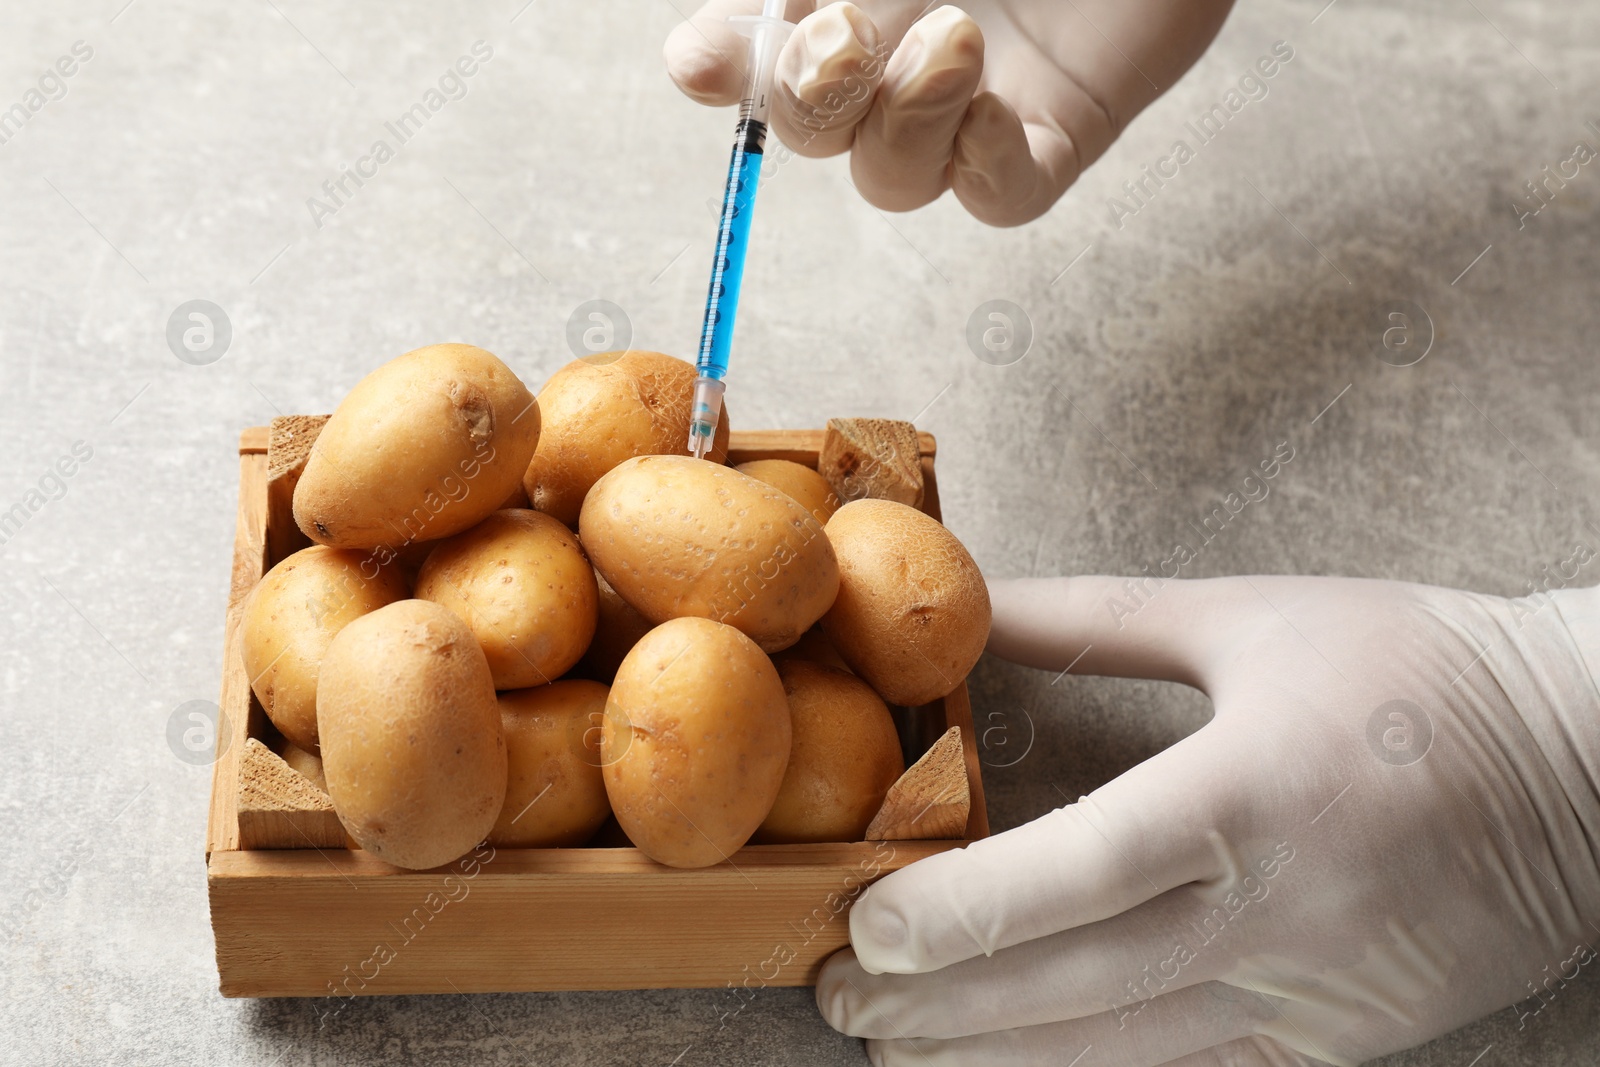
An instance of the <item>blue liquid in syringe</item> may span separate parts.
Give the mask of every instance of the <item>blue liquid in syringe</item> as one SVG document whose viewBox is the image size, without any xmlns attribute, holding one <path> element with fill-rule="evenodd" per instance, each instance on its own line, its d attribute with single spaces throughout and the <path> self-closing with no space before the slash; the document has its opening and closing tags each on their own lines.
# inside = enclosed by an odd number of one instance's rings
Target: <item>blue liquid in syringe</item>
<svg viewBox="0 0 1600 1067">
<path fill-rule="evenodd" d="M 726 375 L 749 240 L 749 234 L 762 163 L 766 125 L 746 118 L 739 123 L 723 200 L 718 238 L 697 362 L 698 375 L 720 380 Z"/>
</svg>

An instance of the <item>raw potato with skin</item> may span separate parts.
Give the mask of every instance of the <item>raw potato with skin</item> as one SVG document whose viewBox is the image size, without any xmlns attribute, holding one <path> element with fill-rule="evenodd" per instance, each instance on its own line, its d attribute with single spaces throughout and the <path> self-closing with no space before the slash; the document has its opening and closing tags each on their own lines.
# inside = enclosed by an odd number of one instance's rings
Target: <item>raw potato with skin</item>
<svg viewBox="0 0 1600 1067">
<path fill-rule="evenodd" d="M 905 770 L 898 734 L 886 704 L 869 686 L 848 672 L 798 659 L 777 665 L 791 711 L 792 735 L 791 755 L 779 794 L 754 838 L 759 842 L 788 843 L 862 840 L 871 821 L 882 806 L 888 790 Z"/>
<path fill-rule="evenodd" d="M 780 490 L 809 510 L 820 523 L 826 524 L 841 503 L 825 478 L 814 469 L 792 461 L 780 459 L 761 459 L 739 464 L 735 469 Z"/>
<path fill-rule="evenodd" d="M 948 694 L 964 680 L 984 650 L 990 628 L 991 609 L 986 582 L 966 549 L 942 524 L 917 509 L 891 501 L 867 499 L 846 503 L 828 523 L 827 533 L 837 555 L 840 573 L 839 594 L 821 622 L 825 632 L 848 665 L 888 702 L 905 706 L 923 705 Z"/>
<path fill-rule="evenodd" d="M 849 667 L 820 626 L 816 625 L 807 630 L 794 645 L 772 655 L 773 662 L 779 666 L 786 662 L 797 660 L 806 661 L 849 672 Z"/>
<path fill-rule="evenodd" d="M 680 868 L 699 868 L 724 861 L 747 842 L 769 810 L 783 780 L 791 746 L 790 713 L 782 682 L 769 660 L 750 639 L 731 627 L 702 618 L 680 618 L 654 628 L 626 657 L 611 689 L 602 734 L 602 762 L 606 790 L 619 824 L 629 840 L 657 862 Z"/>
<path fill-rule="evenodd" d="M 532 506 L 571 526 L 576 525 L 585 496 L 602 476 L 630 457 L 651 454 L 683 454 L 686 450 L 695 368 L 687 362 L 661 353 L 633 350 L 576 360 L 559 369 L 538 393 L 542 432 L 538 445 L 526 469 L 523 484 Z M 719 464 L 726 461 L 729 421 L 725 410 L 714 437 L 711 459 Z"/>
<path fill-rule="evenodd" d="M 580 670 L 595 680 L 610 685 L 622 661 L 640 639 L 653 628 L 653 624 L 634 609 L 596 572 L 599 601 L 595 633 L 580 664 Z"/>
<path fill-rule="evenodd" d="M 457 614 L 475 634 L 486 655 L 497 690 L 507 690 L 545 684 L 561 677 L 582 657 L 595 631 L 598 596 L 594 572 L 571 530 L 553 518 L 529 509 L 497 511 L 473 528 L 439 544 L 425 561 L 416 579 L 416 598 L 437 602 Z"/>
<path fill-rule="evenodd" d="M 378 567 L 374 559 L 363 553 L 312 546 L 284 558 L 258 582 L 245 604 L 241 623 L 242 658 L 252 688 L 270 720 L 291 743 L 314 755 L 318 746 L 316 703 L 318 671 L 330 644 L 345 625 L 367 613 L 407 597 L 405 578 L 396 567 Z"/>
<path fill-rule="evenodd" d="M 486 657 L 468 627 L 449 610 L 425 600 L 405 600 L 375 611 L 346 626 L 335 639 L 322 664 L 317 697 L 324 775 L 339 821 L 360 846 L 385 862 L 411 869 L 431 868 L 456 859 L 484 840 L 502 810 L 507 786 L 507 756 L 500 711 Z"/>
<path fill-rule="evenodd" d="M 832 603 L 838 586 L 838 567 L 828 537 L 809 511 L 784 493 L 733 469 L 685 456 L 645 456 L 625 461 L 595 484 L 581 510 L 580 537 L 595 567 L 627 602 L 653 623 L 691 615 L 725 622 L 750 636 L 766 652 L 792 646 Z"/>
<path fill-rule="evenodd" d="M 278 754 L 288 766 L 326 792 L 326 782 L 320 757 L 308 752 L 291 742 L 286 742 Z"/>
<path fill-rule="evenodd" d="M 509 759 L 505 803 L 488 839 L 493 846 L 515 848 L 544 848 L 579 846 L 592 837 L 611 813 L 600 765 L 600 733 L 609 690 L 605 685 L 585 680 L 567 680 L 499 695 L 499 703 Z"/>
<path fill-rule="evenodd" d="M 304 750 L 290 742 L 285 741 L 279 754 L 285 764 L 308 780 L 324 793 L 328 792 L 327 784 L 320 757 Z M 346 848 L 358 849 L 362 846 L 345 831 Z"/>
<path fill-rule="evenodd" d="M 510 497 L 540 437 L 539 412 L 531 394 L 511 370 L 491 353 L 467 344 L 441 344 L 417 349 L 388 362 L 362 379 L 338 407 L 319 434 L 294 493 L 293 512 L 297 524 L 313 541 L 338 547 L 395 551 L 410 542 L 445 538 L 475 525 Z"/>
</svg>

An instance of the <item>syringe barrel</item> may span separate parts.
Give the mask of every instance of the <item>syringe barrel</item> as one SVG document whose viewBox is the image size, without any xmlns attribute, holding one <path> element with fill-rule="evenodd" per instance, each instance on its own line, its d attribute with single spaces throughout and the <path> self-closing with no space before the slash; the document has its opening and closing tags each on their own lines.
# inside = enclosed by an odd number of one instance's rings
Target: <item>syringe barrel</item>
<svg viewBox="0 0 1600 1067">
<path fill-rule="evenodd" d="M 700 376 L 721 380 L 726 374 L 740 294 L 753 213 L 763 158 L 764 125 L 748 119 L 740 119 L 720 214 L 718 236 L 696 364 Z"/>
<path fill-rule="evenodd" d="M 777 59 L 788 36 L 788 27 L 782 22 L 786 0 L 766 0 L 762 16 L 753 29 L 747 66 L 748 82 L 747 94 L 742 101 L 741 117 L 753 120 L 765 126 L 769 118 Z"/>
<path fill-rule="evenodd" d="M 726 375 L 756 193 L 758 189 L 776 65 L 779 54 L 793 27 L 784 21 L 785 0 L 765 0 L 762 16 L 730 18 L 750 35 L 746 90 L 741 102 L 740 115 L 719 220 L 718 237 L 696 365 L 698 372 L 688 448 L 695 456 L 703 456 L 710 446 L 721 412 L 722 379 Z"/>
</svg>

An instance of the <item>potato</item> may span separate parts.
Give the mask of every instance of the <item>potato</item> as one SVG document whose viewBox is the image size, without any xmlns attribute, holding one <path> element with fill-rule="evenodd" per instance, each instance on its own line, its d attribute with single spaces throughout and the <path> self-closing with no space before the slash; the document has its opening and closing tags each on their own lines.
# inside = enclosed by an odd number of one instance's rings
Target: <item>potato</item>
<svg viewBox="0 0 1600 1067">
<path fill-rule="evenodd" d="M 593 570 L 569 528 L 549 516 L 526 509 L 496 511 L 472 529 L 441 542 L 424 562 L 416 581 L 415 597 L 444 605 L 466 622 L 486 654 L 496 689 L 509 690 L 544 684 L 559 678 L 582 657 L 595 631 L 598 594 Z"/>
<path fill-rule="evenodd" d="M 493 846 L 517 848 L 567 847 L 584 844 L 611 815 L 601 771 L 599 741 L 609 688 L 593 681 L 568 680 L 499 695 L 499 706 L 506 739 L 508 774 L 504 806 L 487 838 Z"/>
<path fill-rule="evenodd" d="M 654 626 L 634 609 L 597 573 L 599 600 L 598 616 L 594 636 L 580 664 L 580 669 L 586 676 L 609 685 L 622 661 L 635 644 Z"/>
<path fill-rule="evenodd" d="M 316 690 L 319 667 L 331 642 L 345 625 L 367 613 L 407 597 L 405 579 L 396 566 L 379 567 L 374 559 L 362 553 L 312 545 L 283 559 L 258 582 L 244 606 L 241 623 L 242 658 L 252 688 L 271 721 L 288 741 L 314 755 L 318 749 Z"/>
<path fill-rule="evenodd" d="M 530 505 L 525 488 L 519 480 L 505 499 L 501 503 L 496 510 L 519 509 L 530 509 Z"/>
<path fill-rule="evenodd" d="M 635 646 L 619 668 L 605 713 L 601 747 L 604 782 L 614 813 L 627 838 L 651 858 L 672 867 L 693 868 L 719 863 L 743 846 L 763 820 L 779 791 L 791 749 L 790 711 L 778 673 L 756 644 L 733 627 L 702 618 L 679 618 L 656 627 Z"/>
<path fill-rule="evenodd" d="M 692 615 L 720 621 L 743 631 L 765 651 L 777 651 L 793 644 L 832 604 L 838 585 L 837 564 L 829 540 L 811 513 L 787 495 L 736 470 L 686 456 L 644 456 L 625 461 L 598 481 L 585 500 L 580 519 L 580 537 L 596 568 L 631 606 L 654 623 Z"/>
<path fill-rule="evenodd" d="M 337 408 L 317 438 L 294 493 L 293 511 L 297 525 L 314 541 L 338 547 L 394 550 L 410 542 L 448 537 L 476 524 L 510 497 L 533 452 L 539 436 L 539 412 L 530 393 L 511 370 L 492 354 L 468 344 L 441 344 L 418 349 L 390 361 L 362 379 Z"/>
<path fill-rule="evenodd" d="M 966 677 L 986 646 L 992 613 L 985 581 L 965 547 L 940 523 L 911 506 L 885 500 L 866 499 L 845 503 L 827 524 L 827 535 L 837 555 L 840 572 L 839 594 L 822 621 L 823 629 L 850 667 L 890 703 L 908 706 L 922 705 L 948 694 Z"/>
<path fill-rule="evenodd" d="M 326 792 L 327 788 L 321 758 L 292 743 L 286 742 L 279 755 L 288 766 Z"/>
<path fill-rule="evenodd" d="M 686 453 L 695 368 L 692 364 L 658 352 L 632 350 L 578 359 L 559 369 L 537 394 L 543 432 L 524 477 L 524 487 L 533 507 L 575 526 L 586 494 L 598 479 L 629 457 L 651 454 L 681 454 Z M 714 438 L 711 458 L 719 464 L 726 461 L 729 419 L 724 411 Z"/>
<path fill-rule="evenodd" d="M 321 758 L 291 743 L 285 742 L 279 755 L 289 767 L 306 778 L 325 794 L 328 790 Z M 346 831 L 345 836 L 346 847 L 350 849 L 360 849 L 360 845 Z"/>
<path fill-rule="evenodd" d="M 395 567 L 405 575 L 409 588 L 414 590 L 416 578 L 421 567 L 434 548 L 438 546 L 439 541 L 413 541 L 401 546 L 395 546 L 391 565 Z M 386 548 L 381 548 L 371 553 L 375 556 L 387 555 Z"/>
<path fill-rule="evenodd" d="M 840 505 L 840 501 L 824 477 L 814 469 L 792 461 L 777 459 L 762 459 L 739 464 L 735 469 L 776 488 L 800 503 L 816 517 L 819 523 L 825 524 Z"/>
<path fill-rule="evenodd" d="M 329 646 L 318 681 L 317 705 L 324 771 L 329 794 L 342 825 L 361 847 L 386 862 L 413 870 L 449 863 L 482 842 L 502 811 L 507 785 L 507 753 L 499 709 L 486 657 L 466 624 L 441 605 L 421 600 L 403 600 L 361 617 L 344 628 Z"/>
<path fill-rule="evenodd" d="M 824 631 L 817 625 L 807 630 L 795 644 L 771 655 L 775 665 L 781 666 L 784 662 L 797 660 L 815 663 L 848 672 L 850 668 L 834 647 Z"/>
<path fill-rule="evenodd" d="M 846 671 L 798 660 L 777 665 L 788 698 L 792 727 L 791 755 L 778 796 L 754 837 L 760 842 L 785 843 L 861 840 L 889 790 L 905 769 L 896 727 L 885 703 L 868 685 Z"/>
</svg>

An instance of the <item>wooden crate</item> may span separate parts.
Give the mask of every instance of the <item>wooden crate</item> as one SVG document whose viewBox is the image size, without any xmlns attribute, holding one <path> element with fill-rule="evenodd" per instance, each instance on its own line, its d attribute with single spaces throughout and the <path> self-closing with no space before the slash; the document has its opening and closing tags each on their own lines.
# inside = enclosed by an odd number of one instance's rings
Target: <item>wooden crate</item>
<svg viewBox="0 0 1600 1067">
<path fill-rule="evenodd" d="M 497 849 L 486 846 L 455 864 L 422 873 L 393 867 L 360 850 L 317 848 L 248 849 L 241 847 L 237 790 L 246 737 L 270 738 L 271 727 L 250 690 L 240 653 L 239 623 L 244 598 L 271 565 L 303 544 L 281 488 L 269 494 L 267 427 L 241 434 L 238 520 L 226 625 L 219 736 L 227 745 L 215 764 L 207 836 L 208 889 L 221 989 L 225 997 L 323 996 L 334 1013 L 350 996 L 425 993 L 711 987 L 743 989 L 814 984 L 822 960 L 848 942 L 847 907 L 872 880 L 926 856 L 987 836 L 988 826 L 966 685 L 933 705 L 910 710 L 911 749 L 918 753 L 950 726 L 960 726 L 972 796 L 965 837 L 955 840 L 748 846 L 718 866 L 684 871 L 657 864 L 633 848 Z M 735 431 L 730 462 L 779 457 L 815 466 L 824 436 L 818 431 Z M 919 435 L 926 486 L 924 512 L 939 518 L 932 436 Z"/>
</svg>

